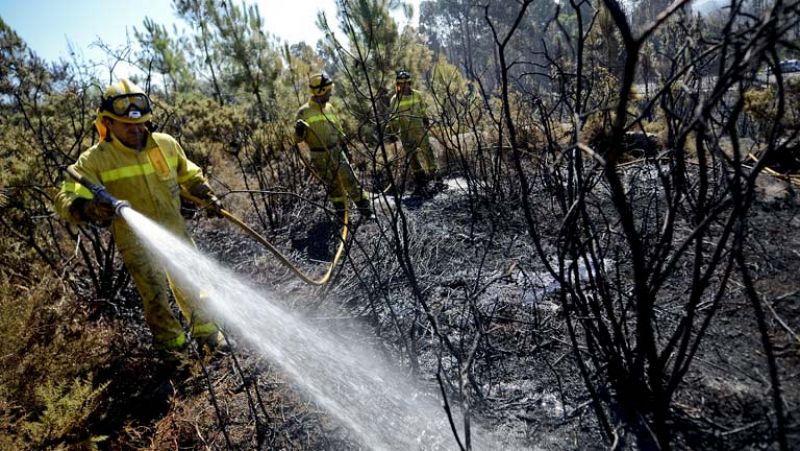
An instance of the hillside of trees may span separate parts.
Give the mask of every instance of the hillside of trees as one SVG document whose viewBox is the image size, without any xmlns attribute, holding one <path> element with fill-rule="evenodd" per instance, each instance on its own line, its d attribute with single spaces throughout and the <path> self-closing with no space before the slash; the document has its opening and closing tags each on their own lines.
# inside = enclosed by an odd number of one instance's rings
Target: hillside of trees
<svg viewBox="0 0 800 451">
<path fill-rule="evenodd" d="M 308 149 L 293 142 L 295 112 L 308 98 L 308 75 L 324 70 L 335 79 L 333 102 L 340 108 L 357 177 L 374 193 L 375 218 L 353 222 L 343 260 L 326 286 L 306 285 L 235 225 L 187 210 L 189 228 L 199 249 L 282 301 L 285 308 L 332 328 L 359 330 L 348 338 L 372 344 L 401 371 L 439 397 L 443 418 L 458 409 L 465 417 L 450 424 L 459 448 L 481 450 L 471 431 L 489 430 L 503 449 L 789 450 L 800 448 L 800 146 L 800 73 L 781 70 L 781 61 L 800 59 L 800 0 L 731 0 L 697 13 L 688 0 L 619 2 L 615 0 L 422 0 L 416 26 L 401 29 L 392 16 L 411 7 L 400 0 L 336 0 L 337 16 L 316 18 L 325 38 L 315 43 L 284 43 L 264 28 L 262 12 L 251 1 L 171 0 L 182 27 L 152 17 L 135 26 L 133 41 L 121 49 L 99 41 L 105 61 L 43 61 L 0 16 L 0 326 L 0 449 L 251 449 L 368 450 L 358 436 L 297 388 L 291 378 L 228 330 L 237 345 L 224 357 L 188 353 L 180 368 L 162 364 L 153 348 L 138 295 L 106 227 L 68 225 L 52 209 L 67 166 L 99 139 L 94 124 L 99 98 L 122 62 L 137 68 L 131 79 L 150 94 L 159 131 L 172 135 L 207 175 L 228 209 L 266 237 L 305 272 L 320 272 L 332 258 L 339 234 L 323 189 L 305 165 Z M 387 164 L 398 150 L 387 138 L 388 106 L 397 68 L 410 69 L 428 104 L 430 139 L 448 188 L 426 200 L 409 196 L 410 176 L 403 164 Z"/>
</svg>

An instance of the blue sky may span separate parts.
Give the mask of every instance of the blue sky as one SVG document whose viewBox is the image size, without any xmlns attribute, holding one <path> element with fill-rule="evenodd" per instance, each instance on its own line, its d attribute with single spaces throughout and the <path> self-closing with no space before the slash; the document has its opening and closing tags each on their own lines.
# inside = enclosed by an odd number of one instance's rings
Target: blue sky
<svg viewBox="0 0 800 451">
<path fill-rule="evenodd" d="M 183 22 L 174 15 L 171 0 L 0 0 L 0 16 L 11 28 L 15 30 L 37 55 L 49 61 L 55 61 L 61 58 L 69 60 L 68 41 L 72 44 L 80 58 L 105 63 L 105 53 L 94 45 L 100 39 L 113 48 L 124 47 L 128 35 L 133 40 L 133 27 L 141 29 L 144 18 L 149 17 L 171 29 L 171 23 L 177 23 L 182 28 Z M 322 36 L 315 24 L 316 12 L 324 9 L 335 24 L 335 9 L 334 0 L 248 0 L 248 3 L 257 3 L 264 18 L 267 31 L 289 42 L 304 40 L 312 44 Z M 420 0 L 411 0 L 416 12 Z"/>
<path fill-rule="evenodd" d="M 114 47 L 122 45 L 126 42 L 126 32 L 133 38 L 133 27 L 142 28 L 141 24 L 145 16 L 149 16 L 161 23 L 170 23 L 177 20 L 172 11 L 171 2 L 164 0 L 112 1 L 88 0 L 77 1 L 39 0 L 0 0 L 0 17 L 41 57 L 49 61 L 69 57 L 67 41 L 71 42 L 78 50 L 85 52 L 89 56 L 103 53 L 97 51 L 92 44 L 100 38 Z"/>
</svg>

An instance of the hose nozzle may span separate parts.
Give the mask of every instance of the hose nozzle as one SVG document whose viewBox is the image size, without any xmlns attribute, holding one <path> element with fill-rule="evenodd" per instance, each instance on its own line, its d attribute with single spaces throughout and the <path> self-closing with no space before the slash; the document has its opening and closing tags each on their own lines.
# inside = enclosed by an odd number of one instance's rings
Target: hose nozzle
<svg viewBox="0 0 800 451">
<path fill-rule="evenodd" d="M 113 209 L 114 207 L 114 212 L 116 216 L 122 216 L 121 212 L 123 208 L 128 208 L 130 207 L 130 203 L 128 201 L 124 200 L 116 200 L 115 198 L 115 202 L 112 203 Z"/>
</svg>

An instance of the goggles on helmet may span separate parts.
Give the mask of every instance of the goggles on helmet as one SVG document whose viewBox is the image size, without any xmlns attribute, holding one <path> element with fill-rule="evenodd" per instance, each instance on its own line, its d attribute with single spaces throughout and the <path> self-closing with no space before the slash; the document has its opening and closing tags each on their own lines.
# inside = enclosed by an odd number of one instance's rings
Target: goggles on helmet
<svg viewBox="0 0 800 451">
<path fill-rule="evenodd" d="M 333 81 L 327 74 L 323 72 L 324 73 L 313 75 L 310 81 L 309 87 L 313 95 L 321 96 L 326 94 L 332 90 Z"/>
<path fill-rule="evenodd" d="M 396 73 L 396 84 L 406 83 L 410 82 L 412 77 L 410 72 L 406 70 L 398 70 Z"/>
<path fill-rule="evenodd" d="M 100 108 L 101 111 L 107 111 L 117 116 L 132 119 L 138 119 L 152 111 L 150 101 L 147 95 L 139 93 L 133 94 L 126 94 L 110 97 L 103 99 Z"/>
</svg>

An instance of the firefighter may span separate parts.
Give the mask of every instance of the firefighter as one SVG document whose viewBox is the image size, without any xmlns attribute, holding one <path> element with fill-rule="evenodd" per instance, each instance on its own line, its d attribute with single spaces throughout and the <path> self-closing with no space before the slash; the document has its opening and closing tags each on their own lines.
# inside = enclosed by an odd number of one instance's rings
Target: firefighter
<svg viewBox="0 0 800 451">
<path fill-rule="evenodd" d="M 428 139 L 428 132 L 430 125 L 426 112 L 425 102 L 420 92 L 412 88 L 412 75 L 410 71 L 403 69 L 396 71 L 395 93 L 390 102 L 390 112 L 388 128 L 391 141 L 399 138 L 406 153 L 406 158 L 414 179 L 414 195 L 426 197 L 431 195 L 428 185 L 431 180 L 436 180 L 436 187 L 441 189 L 441 179 L 438 173 L 438 166 Z"/>
<path fill-rule="evenodd" d="M 310 150 L 310 160 L 312 168 L 317 174 L 322 182 L 339 219 L 343 219 L 348 195 L 356 205 L 362 217 L 369 218 L 372 214 L 369 198 L 369 193 L 363 190 L 348 159 L 344 133 L 336 109 L 330 102 L 334 82 L 325 72 L 312 75 L 309 80 L 310 98 L 297 112 L 295 126 L 295 138 L 297 142 L 305 142 Z"/>
<path fill-rule="evenodd" d="M 97 113 L 95 124 L 101 141 L 81 154 L 72 168 L 89 182 L 103 185 L 112 196 L 129 202 L 132 208 L 193 245 L 180 212 L 179 194 L 181 186 L 210 206 L 207 211 L 209 217 L 221 216 L 222 205 L 210 187 L 200 168 L 187 158 L 180 144 L 170 135 L 153 132 L 151 101 L 144 91 L 127 79 L 120 79 L 106 89 Z M 125 221 L 115 217 L 111 206 L 103 202 L 75 180 L 67 178 L 55 199 L 55 208 L 58 214 L 72 224 L 91 223 L 110 226 L 113 238 L 142 299 L 145 318 L 152 332 L 154 348 L 167 354 L 182 351 L 187 346 L 187 335 L 169 306 L 170 290 L 201 349 L 224 350 L 224 336 L 196 302 L 203 294 L 187 292 L 174 285 L 164 268 L 158 265 Z"/>
</svg>

